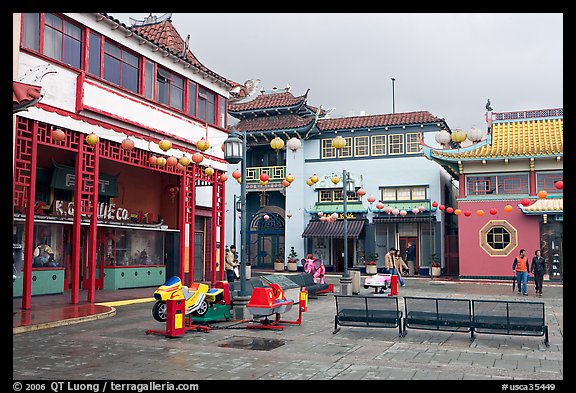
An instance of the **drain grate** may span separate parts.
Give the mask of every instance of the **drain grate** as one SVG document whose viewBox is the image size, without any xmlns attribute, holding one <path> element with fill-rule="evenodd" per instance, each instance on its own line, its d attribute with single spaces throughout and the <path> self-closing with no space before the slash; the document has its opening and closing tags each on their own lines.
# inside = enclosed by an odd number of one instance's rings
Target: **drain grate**
<svg viewBox="0 0 576 393">
<path fill-rule="evenodd" d="M 256 337 L 234 337 L 217 345 L 220 347 L 252 350 L 269 351 L 279 347 L 285 344 L 284 340 L 262 338 Z"/>
</svg>

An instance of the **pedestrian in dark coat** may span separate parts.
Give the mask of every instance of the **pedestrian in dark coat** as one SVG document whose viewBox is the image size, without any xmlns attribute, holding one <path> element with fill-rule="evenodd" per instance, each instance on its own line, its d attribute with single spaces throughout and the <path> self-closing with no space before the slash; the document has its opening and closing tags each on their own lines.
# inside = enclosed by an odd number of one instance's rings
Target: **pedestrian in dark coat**
<svg viewBox="0 0 576 393">
<path fill-rule="evenodd" d="M 539 296 L 542 296 L 543 278 L 545 270 L 545 259 L 541 254 L 541 250 L 536 250 L 535 255 L 532 260 L 530 271 L 534 276 L 536 292 Z"/>
</svg>

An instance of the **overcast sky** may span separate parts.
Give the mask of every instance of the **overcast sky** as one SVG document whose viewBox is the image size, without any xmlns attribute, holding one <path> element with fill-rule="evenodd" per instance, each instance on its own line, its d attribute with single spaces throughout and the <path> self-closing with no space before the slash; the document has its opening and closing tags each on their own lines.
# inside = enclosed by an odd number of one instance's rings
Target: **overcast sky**
<svg viewBox="0 0 576 393">
<path fill-rule="evenodd" d="M 308 14 L 254 13 L 172 13 L 172 23 L 184 39 L 190 33 L 190 49 L 205 66 L 226 78 L 242 83 L 249 79 L 260 79 L 263 88 L 292 86 L 292 92 L 296 97 L 309 89 L 308 104 L 334 109 L 332 117 L 359 115 L 361 110 L 371 114 L 393 113 L 393 99 L 396 113 L 425 110 L 446 120 L 451 128 L 485 127 L 485 103 L 490 99 L 493 110 L 499 112 L 563 107 L 563 13 L 426 13 L 420 14 L 386 13 L 312 13 Z M 128 25 L 131 18 L 143 20 L 149 13 L 107 13 Z M 162 13 L 151 13 L 161 17 Z"/>
</svg>

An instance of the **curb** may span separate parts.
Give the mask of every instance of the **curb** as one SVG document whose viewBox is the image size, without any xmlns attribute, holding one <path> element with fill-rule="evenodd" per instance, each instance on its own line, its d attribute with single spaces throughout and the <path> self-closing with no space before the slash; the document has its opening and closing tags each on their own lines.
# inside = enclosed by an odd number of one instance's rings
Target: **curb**
<svg viewBox="0 0 576 393">
<path fill-rule="evenodd" d="M 114 307 L 110 307 L 110 310 L 106 312 L 82 317 L 68 319 L 52 322 L 45 323 L 34 325 L 23 326 L 13 327 L 13 335 L 33 331 L 52 328 L 61 326 L 65 326 L 79 323 L 89 321 L 107 318 L 116 315 L 116 310 Z"/>
</svg>

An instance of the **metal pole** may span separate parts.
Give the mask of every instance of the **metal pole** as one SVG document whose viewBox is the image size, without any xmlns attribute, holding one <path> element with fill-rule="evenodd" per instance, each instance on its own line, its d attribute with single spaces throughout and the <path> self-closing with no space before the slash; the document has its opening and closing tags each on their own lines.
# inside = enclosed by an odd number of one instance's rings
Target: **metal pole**
<svg viewBox="0 0 576 393">
<path fill-rule="evenodd" d="M 394 92 L 395 78 L 391 78 L 392 82 L 392 107 L 393 111 L 392 112 L 394 115 L 395 111 L 395 96 Z"/>
<path fill-rule="evenodd" d="M 348 225 L 347 214 L 347 180 L 348 174 L 346 170 L 343 170 L 343 216 L 344 214 L 343 221 L 343 226 L 344 248 L 344 272 L 343 277 L 349 277 L 348 266 L 347 267 L 348 261 L 348 228 L 347 223 Z"/>
<path fill-rule="evenodd" d="M 238 214 L 237 207 L 237 200 L 239 199 L 237 195 L 234 195 L 233 215 L 234 215 L 233 226 L 233 243 L 231 244 L 237 245 L 236 241 L 237 241 L 236 235 L 237 229 L 236 220 L 237 222 L 237 212 Z"/>
<path fill-rule="evenodd" d="M 246 274 L 247 252 L 247 244 L 249 243 L 247 226 L 246 201 L 246 186 L 247 178 L 246 180 L 247 150 L 247 137 L 245 131 L 242 140 L 242 155 L 241 172 L 242 176 L 241 187 L 241 236 L 241 255 L 240 278 L 240 296 L 246 296 Z"/>
</svg>

